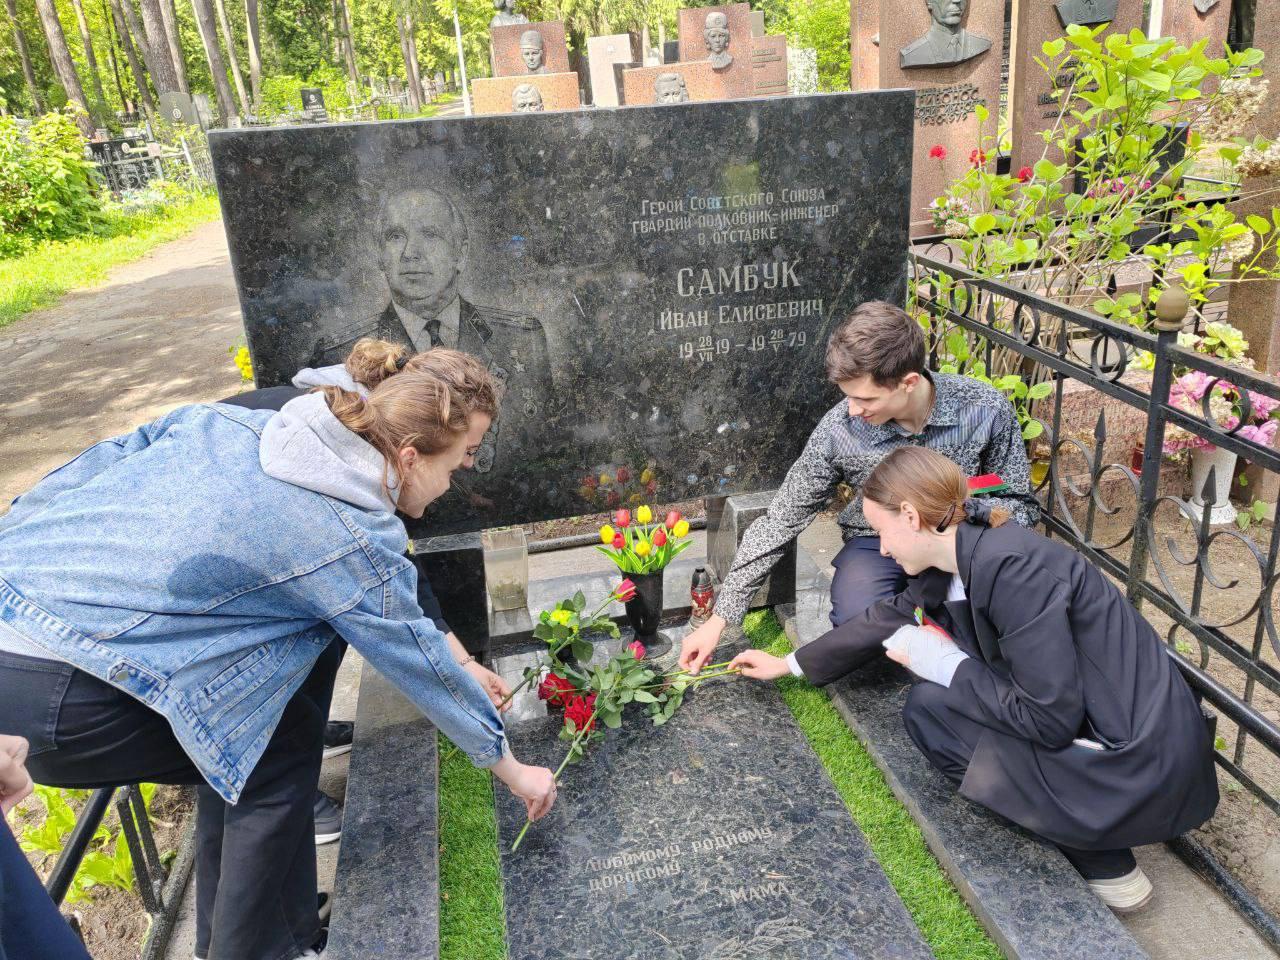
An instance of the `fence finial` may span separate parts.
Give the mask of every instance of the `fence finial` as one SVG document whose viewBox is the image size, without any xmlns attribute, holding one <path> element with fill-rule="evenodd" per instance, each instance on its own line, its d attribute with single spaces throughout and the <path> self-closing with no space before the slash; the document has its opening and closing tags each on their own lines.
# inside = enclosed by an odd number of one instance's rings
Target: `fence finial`
<svg viewBox="0 0 1280 960">
<path fill-rule="evenodd" d="M 1163 332 L 1180 331 L 1190 307 L 1189 295 L 1183 287 L 1176 285 L 1169 285 L 1162 291 L 1155 305 L 1155 328 Z"/>
</svg>

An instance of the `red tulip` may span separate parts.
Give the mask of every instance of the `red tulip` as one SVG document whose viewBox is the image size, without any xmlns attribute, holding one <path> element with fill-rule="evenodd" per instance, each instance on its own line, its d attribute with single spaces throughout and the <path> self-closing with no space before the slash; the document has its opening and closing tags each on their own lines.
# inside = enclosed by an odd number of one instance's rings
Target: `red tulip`
<svg viewBox="0 0 1280 960">
<path fill-rule="evenodd" d="M 636 660 L 642 660 L 646 654 L 646 647 L 638 640 L 636 640 L 627 645 L 627 650 L 631 652 Z"/>
<path fill-rule="evenodd" d="M 620 528 L 625 528 L 629 526 L 631 522 L 631 515 L 629 510 L 624 508 L 616 511 L 614 515 L 614 521 L 616 526 Z"/>
<path fill-rule="evenodd" d="M 636 589 L 634 582 L 628 578 L 623 580 L 615 589 L 614 594 L 619 600 L 625 603 L 629 601 L 635 597 Z"/>
<path fill-rule="evenodd" d="M 618 533 L 613 537 L 612 545 L 615 549 L 622 550 L 625 546 L 625 539 L 624 534 Z"/>
<path fill-rule="evenodd" d="M 682 518 L 679 512 L 675 510 L 671 510 L 666 514 L 665 521 L 665 526 L 669 529 L 673 528 L 678 521 Z"/>
<path fill-rule="evenodd" d="M 667 542 L 667 537 L 664 529 L 660 527 L 652 536 L 652 542 L 655 547 L 663 547 Z"/>
<path fill-rule="evenodd" d="M 929 153 L 929 157 L 935 159 L 945 159 L 947 152 L 945 147 L 939 144 L 932 147 Z"/>
<path fill-rule="evenodd" d="M 1017 180 L 1024 183 L 1032 179 L 1034 174 L 1033 169 L 1029 166 L 1024 166 L 1018 170 L 1016 177 Z"/>
<path fill-rule="evenodd" d="M 627 467 L 620 467 L 617 472 L 616 477 L 618 483 L 626 484 L 630 477 L 630 473 Z"/>
</svg>

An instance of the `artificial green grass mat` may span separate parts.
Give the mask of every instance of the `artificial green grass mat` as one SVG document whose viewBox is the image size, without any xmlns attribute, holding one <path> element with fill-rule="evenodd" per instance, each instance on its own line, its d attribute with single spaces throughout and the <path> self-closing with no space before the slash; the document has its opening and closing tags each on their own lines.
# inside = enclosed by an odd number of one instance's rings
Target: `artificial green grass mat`
<svg viewBox="0 0 1280 960">
<path fill-rule="evenodd" d="M 452 743 L 441 735 L 438 742 L 440 761 L 439 821 L 440 841 L 440 960 L 507 960 L 496 820 L 492 782 L 489 771 L 475 768 L 464 752 L 452 750 Z"/>
<path fill-rule="evenodd" d="M 34 310 L 50 304 L 69 291 L 104 280 L 111 268 L 137 259 L 160 244 L 180 237 L 198 225 L 219 218 L 219 208 L 216 194 L 196 194 L 189 202 L 173 204 L 153 212 L 114 216 L 103 227 L 104 232 L 66 240 L 45 242 L 19 257 L 0 261 L 0 329 Z"/>
<path fill-rule="evenodd" d="M 920 831 L 904 806 L 897 800 L 876 765 L 823 691 L 798 678 L 789 677 L 778 680 L 779 691 L 867 840 L 875 856 L 938 960 L 998 960 L 1003 956 L 965 904 L 928 849 Z M 759 611 L 748 616 L 743 628 L 755 647 L 777 656 L 785 656 L 792 647 L 771 612 Z"/>
</svg>

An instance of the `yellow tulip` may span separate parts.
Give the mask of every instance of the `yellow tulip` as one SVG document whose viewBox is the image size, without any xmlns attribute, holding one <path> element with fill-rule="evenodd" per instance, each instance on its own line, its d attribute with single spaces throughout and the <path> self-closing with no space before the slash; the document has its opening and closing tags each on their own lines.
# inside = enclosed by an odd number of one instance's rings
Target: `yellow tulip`
<svg viewBox="0 0 1280 960">
<path fill-rule="evenodd" d="M 612 478 L 609 474 L 605 473 L 601 473 L 599 480 L 600 484 L 604 485 L 608 485 L 612 482 Z"/>
<path fill-rule="evenodd" d="M 643 503 L 643 496 L 638 493 L 634 493 L 628 498 L 628 502 L 634 505 Z"/>
<path fill-rule="evenodd" d="M 673 535 L 678 538 L 682 538 L 689 533 L 689 524 L 686 520 L 682 519 L 675 524 L 672 530 Z"/>
<path fill-rule="evenodd" d="M 614 530 L 610 525 L 605 525 L 600 528 L 600 538 L 602 543 L 606 545 L 612 544 L 615 534 Z"/>
<path fill-rule="evenodd" d="M 647 541 L 641 540 L 634 545 L 633 549 L 637 556 L 644 557 L 648 555 L 651 551 L 651 546 Z"/>
<path fill-rule="evenodd" d="M 550 619 L 554 622 L 563 625 L 567 625 L 572 616 L 572 611 L 561 609 L 551 612 Z"/>
<path fill-rule="evenodd" d="M 645 468 L 640 475 L 640 482 L 643 484 L 647 484 L 654 479 L 654 474 L 652 470 L 648 468 Z"/>
<path fill-rule="evenodd" d="M 653 517 L 651 509 L 648 505 L 641 505 L 637 511 L 637 521 L 642 524 L 647 524 L 651 522 Z"/>
</svg>

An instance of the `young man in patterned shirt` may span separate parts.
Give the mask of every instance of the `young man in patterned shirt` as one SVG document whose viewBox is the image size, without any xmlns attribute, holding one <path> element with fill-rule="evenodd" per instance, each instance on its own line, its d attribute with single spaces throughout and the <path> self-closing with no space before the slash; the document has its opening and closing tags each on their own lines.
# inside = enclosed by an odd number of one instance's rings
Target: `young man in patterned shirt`
<svg viewBox="0 0 1280 960">
<path fill-rule="evenodd" d="M 1010 489 L 990 499 L 1023 526 L 1032 527 L 1039 519 L 1039 505 L 1030 492 L 1029 467 L 1017 417 L 1009 401 L 992 387 L 970 377 L 926 371 L 923 331 L 905 311 L 886 302 L 862 303 L 831 335 L 826 352 L 826 373 L 846 397 L 823 417 L 775 496 L 766 515 L 755 521 L 746 533 L 718 595 L 713 616 L 683 639 L 680 666 L 696 672 L 709 661 L 726 625 L 742 623 L 750 599 L 786 547 L 826 506 L 840 481 L 860 492 L 838 518 L 845 544 L 833 561 L 832 622 L 835 627 L 905 587 L 905 573 L 895 560 L 880 554 L 880 543 L 862 513 L 860 487 L 873 468 L 892 450 L 905 445 L 927 446 L 950 458 L 972 477 L 996 473 Z"/>
</svg>

